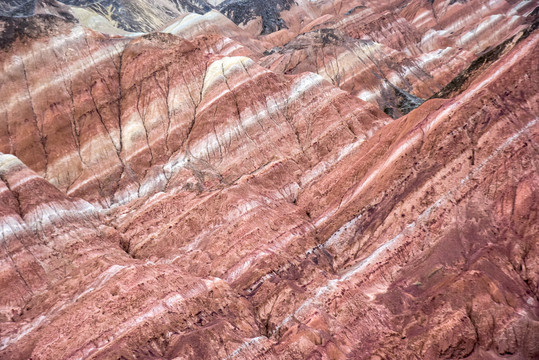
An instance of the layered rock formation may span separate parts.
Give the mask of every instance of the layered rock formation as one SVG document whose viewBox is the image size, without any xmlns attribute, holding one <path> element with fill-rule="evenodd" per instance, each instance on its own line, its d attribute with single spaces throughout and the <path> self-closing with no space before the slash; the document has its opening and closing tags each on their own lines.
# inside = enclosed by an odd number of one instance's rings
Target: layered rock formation
<svg viewBox="0 0 539 360">
<path fill-rule="evenodd" d="M 143 1 L 116 1 L 43 0 L 24 4 L 7 2 L 6 9 L 0 9 L 0 15 L 51 14 L 70 20 L 76 18 L 85 25 L 97 31 L 115 35 L 138 36 L 143 32 L 154 30 L 169 32 L 191 39 L 202 34 L 216 33 L 239 42 L 254 52 L 249 57 L 275 72 L 287 74 L 298 74 L 305 71 L 315 72 L 351 94 L 376 105 L 394 119 L 404 115 L 440 91 L 461 71 L 487 51 L 526 28 L 531 13 L 536 6 L 533 1 L 512 2 L 501 0 L 485 2 L 481 0 L 465 2 L 450 0 L 436 1 L 414 0 L 403 4 L 393 1 L 346 1 L 231 0 L 223 1 L 183 0 L 179 1 L 163 0 L 150 4 Z"/>
<path fill-rule="evenodd" d="M 239 26 L 217 11 L 184 15 L 162 27 L 164 31 L 136 36 L 109 36 L 81 26 L 71 17 L 52 12 L 27 18 L 2 18 L 0 53 L 0 219 L 0 359 L 108 359 L 112 358 L 197 359 L 492 359 L 505 358 L 532 359 L 539 356 L 538 140 L 539 126 L 537 13 L 530 2 L 406 2 L 298 2 L 251 6 L 241 22 L 236 8 L 228 14 Z M 212 6 L 231 6 L 230 2 L 207 2 Z"/>
<path fill-rule="evenodd" d="M 270 50 L 271 54 L 262 60 L 263 65 L 275 71 L 293 74 L 305 71 L 317 72 L 336 85 L 366 101 L 373 102 L 390 115 L 396 118 L 407 113 L 441 89 L 458 73 L 485 50 L 496 45 L 525 26 L 527 14 L 533 10 L 534 5 L 530 2 L 511 4 L 504 1 L 492 2 L 486 5 L 481 1 L 462 4 L 451 1 L 412 1 L 405 6 L 395 9 L 391 3 L 367 2 L 367 6 L 343 7 L 336 13 L 329 13 L 308 23 L 297 33 L 290 32 L 284 39 L 288 43 Z"/>
</svg>

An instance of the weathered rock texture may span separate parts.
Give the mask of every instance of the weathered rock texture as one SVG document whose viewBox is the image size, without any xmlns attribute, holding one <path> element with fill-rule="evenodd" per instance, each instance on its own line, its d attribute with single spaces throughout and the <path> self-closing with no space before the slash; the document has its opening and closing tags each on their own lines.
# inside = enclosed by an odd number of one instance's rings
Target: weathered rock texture
<svg viewBox="0 0 539 360">
<path fill-rule="evenodd" d="M 396 2 L 365 2 L 360 6 L 350 8 L 352 3 L 333 12 L 327 10 L 326 14 L 308 23 L 310 19 L 306 18 L 299 32 L 290 31 L 280 39 L 276 34 L 269 35 L 279 46 L 271 50 L 261 63 L 272 70 L 290 74 L 310 71 L 318 73 L 336 85 L 356 96 L 376 104 L 387 113 L 396 118 L 407 113 L 441 89 L 485 50 L 496 45 L 525 27 L 528 15 L 535 6 L 532 2 L 510 3 L 503 1 L 471 1 L 463 4 L 455 1 L 413 1 L 399 7 Z"/>
<path fill-rule="evenodd" d="M 0 359 L 449 359 L 533 359 L 539 357 L 539 235 L 538 200 L 539 34 L 532 2 L 413 1 L 397 6 L 397 2 L 282 2 L 261 15 L 256 7 L 241 28 L 218 12 L 185 15 L 163 27 L 163 32 L 128 37 L 104 35 L 77 25 L 72 17 L 40 14 L 29 18 L 1 18 L 0 60 Z M 274 19 L 282 30 L 259 37 L 253 35 L 258 16 Z"/>
</svg>

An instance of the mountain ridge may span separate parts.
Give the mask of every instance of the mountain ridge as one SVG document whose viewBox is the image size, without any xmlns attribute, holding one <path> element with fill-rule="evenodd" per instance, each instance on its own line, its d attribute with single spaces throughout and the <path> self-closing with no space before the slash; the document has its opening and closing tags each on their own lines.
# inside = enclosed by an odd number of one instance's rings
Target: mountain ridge
<svg viewBox="0 0 539 360">
<path fill-rule="evenodd" d="M 538 146 L 539 127 L 537 10 L 532 2 L 431 1 L 347 3 L 327 0 L 277 7 L 285 27 L 260 35 L 263 22 L 259 16 L 240 26 L 215 10 L 202 14 L 186 14 L 162 24 L 159 31 L 142 34 L 105 34 L 45 7 L 34 17 L 0 17 L 0 99 L 0 278 L 0 317 L 0 357 L 8 359 L 108 358 L 203 359 L 477 359 L 536 358 L 539 354 Z"/>
</svg>

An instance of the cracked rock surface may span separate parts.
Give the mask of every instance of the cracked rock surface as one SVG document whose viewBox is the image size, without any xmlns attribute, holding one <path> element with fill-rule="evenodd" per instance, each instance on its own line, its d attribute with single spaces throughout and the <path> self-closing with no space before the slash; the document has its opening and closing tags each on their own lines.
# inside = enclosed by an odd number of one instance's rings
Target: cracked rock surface
<svg viewBox="0 0 539 360">
<path fill-rule="evenodd" d="M 154 33 L 109 36 L 81 25 L 54 2 L 37 2 L 34 17 L 0 17 L 0 359 L 534 359 L 539 357 L 539 94 L 539 35 L 533 2 L 481 1 L 299 1 L 278 1 L 243 14 L 230 4 L 250 5 L 249 1 L 205 1 L 210 7 L 229 6 L 233 15 L 214 11 L 183 14 Z"/>
</svg>

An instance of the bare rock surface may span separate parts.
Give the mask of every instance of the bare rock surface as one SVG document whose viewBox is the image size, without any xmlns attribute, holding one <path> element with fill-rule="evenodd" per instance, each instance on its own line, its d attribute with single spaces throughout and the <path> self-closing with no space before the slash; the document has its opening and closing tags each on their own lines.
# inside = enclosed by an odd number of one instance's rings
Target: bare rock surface
<svg viewBox="0 0 539 360">
<path fill-rule="evenodd" d="M 539 146 L 539 36 L 533 2 L 479 1 L 340 2 L 299 0 L 295 2 L 236 2 L 251 9 L 241 15 L 231 1 L 204 3 L 233 10 L 186 14 L 161 24 L 160 31 L 137 35 L 107 35 L 85 27 L 42 2 L 38 16 L 0 17 L 0 359 L 534 359 L 539 357 Z"/>
</svg>

